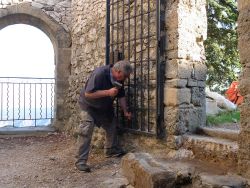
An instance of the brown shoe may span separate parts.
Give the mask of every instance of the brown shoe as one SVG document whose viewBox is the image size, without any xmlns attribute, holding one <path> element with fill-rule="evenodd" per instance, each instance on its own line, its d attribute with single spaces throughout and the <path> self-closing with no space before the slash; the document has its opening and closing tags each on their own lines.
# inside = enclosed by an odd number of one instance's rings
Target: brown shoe
<svg viewBox="0 0 250 188">
<path fill-rule="evenodd" d="M 78 170 L 80 171 L 87 172 L 91 172 L 91 171 L 90 167 L 86 164 L 82 163 L 76 163 L 75 165 Z"/>
<path fill-rule="evenodd" d="M 105 151 L 106 158 L 115 157 L 120 157 L 126 154 L 128 152 L 125 152 L 122 148 L 116 147 L 112 147 L 114 148 L 107 148 Z"/>
</svg>

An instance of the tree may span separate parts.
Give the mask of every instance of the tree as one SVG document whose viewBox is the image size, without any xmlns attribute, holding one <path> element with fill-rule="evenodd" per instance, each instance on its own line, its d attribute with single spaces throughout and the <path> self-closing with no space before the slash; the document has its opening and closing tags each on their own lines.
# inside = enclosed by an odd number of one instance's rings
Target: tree
<svg viewBox="0 0 250 188">
<path fill-rule="evenodd" d="M 208 31 L 208 37 L 205 42 L 206 56 L 207 61 L 206 62 L 208 69 L 206 84 L 211 90 L 221 92 L 227 88 L 231 82 L 237 80 L 237 75 L 241 68 L 241 66 L 239 58 L 239 54 L 237 48 L 237 34 L 236 30 L 238 14 L 236 0 L 207 0 Z"/>
</svg>

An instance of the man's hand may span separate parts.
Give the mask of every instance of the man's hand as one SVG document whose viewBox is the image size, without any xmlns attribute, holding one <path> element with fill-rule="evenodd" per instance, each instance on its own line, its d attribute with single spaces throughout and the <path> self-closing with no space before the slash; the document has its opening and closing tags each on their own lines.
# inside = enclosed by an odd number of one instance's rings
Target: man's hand
<svg viewBox="0 0 250 188">
<path fill-rule="evenodd" d="M 105 97 L 115 97 L 117 95 L 119 90 L 115 87 L 107 90 L 99 90 L 92 93 L 89 93 L 85 92 L 85 96 L 86 98 L 95 99 Z"/>
<path fill-rule="evenodd" d="M 118 93 L 119 90 L 115 87 L 112 88 L 108 90 L 107 89 L 108 95 L 108 96 L 113 97 L 115 97 Z"/>
<path fill-rule="evenodd" d="M 132 114 L 131 112 L 124 112 L 124 116 L 129 120 L 131 120 Z"/>
</svg>

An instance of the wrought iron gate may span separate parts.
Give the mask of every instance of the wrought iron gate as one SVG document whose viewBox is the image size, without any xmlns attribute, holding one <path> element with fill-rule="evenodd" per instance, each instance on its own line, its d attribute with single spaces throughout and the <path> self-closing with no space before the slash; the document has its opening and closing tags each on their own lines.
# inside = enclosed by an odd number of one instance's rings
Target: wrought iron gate
<svg viewBox="0 0 250 188">
<path fill-rule="evenodd" d="M 163 102 L 163 92 L 165 64 L 164 52 L 165 48 L 164 42 L 165 40 L 165 0 L 107 0 L 106 45 L 106 64 L 113 63 L 118 60 L 125 59 L 129 60 L 133 66 L 134 71 L 129 80 L 125 84 L 127 95 L 128 104 L 133 115 L 132 121 L 127 121 L 120 117 L 125 127 L 136 132 L 142 132 L 152 134 L 157 134 L 158 137 L 164 137 L 163 118 L 164 109 Z"/>
</svg>

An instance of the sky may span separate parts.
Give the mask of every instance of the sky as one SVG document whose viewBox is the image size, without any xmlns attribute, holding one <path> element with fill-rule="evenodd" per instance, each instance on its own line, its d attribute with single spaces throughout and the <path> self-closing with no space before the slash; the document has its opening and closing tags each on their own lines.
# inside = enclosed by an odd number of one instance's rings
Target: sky
<svg viewBox="0 0 250 188">
<path fill-rule="evenodd" d="M 55 70 L 54 61 L 54 51 L 53 46 L 50 40 L 45 33 L 38 29 L 32 26 L 21 24 L 16 24 L 14 25 L 8 26 L 0 30 L 0 77 L 25 77 L 48 78 L 54 78 L 54 68 Z"/>
</svg>

